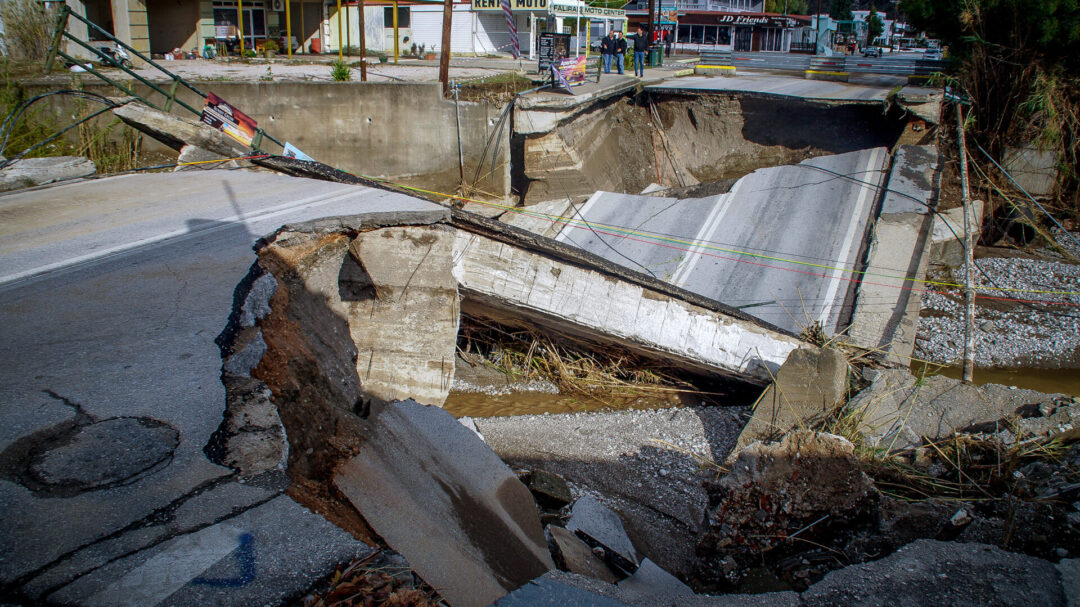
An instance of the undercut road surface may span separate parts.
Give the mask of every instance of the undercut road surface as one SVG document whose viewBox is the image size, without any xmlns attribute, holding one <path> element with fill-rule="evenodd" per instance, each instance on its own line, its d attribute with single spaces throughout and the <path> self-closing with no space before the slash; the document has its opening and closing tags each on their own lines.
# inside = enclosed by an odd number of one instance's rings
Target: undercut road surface
<svg viewBox="0 0 1080 607">
<path fill-rule="evenodd" d="M 231 470 L 210 462 L 202 451 L 222 419 L 225 402 L 220 353 L 214 339 L 227 324 L 235 289 L 255 259 L 252 246 L 258 238 L 286 224 L 333 216 L 404 212 L 446 215 L 438 205 L 383 191 L 252 171 L 207 171 L 122 176 L 20 191 L 0 196 L 0 426 L 0 601 L 13 594 L 17 602 L 98 605 L 270 605 L 303 592 L 337 565 L 372 549 L 281 493 L 288 482 L 278 470 L 241 482 Z"/>
</svg>

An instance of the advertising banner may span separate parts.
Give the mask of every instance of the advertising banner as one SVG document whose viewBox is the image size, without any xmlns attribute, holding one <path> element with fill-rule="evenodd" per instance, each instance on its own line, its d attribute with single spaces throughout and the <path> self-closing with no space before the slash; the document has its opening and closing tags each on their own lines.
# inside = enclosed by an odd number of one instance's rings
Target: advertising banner
<svg viewBox="0 0 1080 607">
<path fill-rule="evenodd" d="M 257 127 L 256 121 L 212 93 L 208 93 L 205 105 L 202 112 L 201 121 L 221 131 L 245 145 L 250 147 Z"/>
<path fill-rule="evenodd" d="M 561 90 L 573 94 L 571 87 L 577 85 L 584 84 L 586 76 L 586 60 L 584 56 L 563 58 L 551 64 L 551 68 L 553 76 L 552 88 L 556 90 Z"/>
<path fill-rule="evenodd" d="M 538 73 L 545 73 L 554 62 L 568 56 L 570 52 L 571 35 L 548 32 L 543 32 L 538 35 Z"/>
</svg>

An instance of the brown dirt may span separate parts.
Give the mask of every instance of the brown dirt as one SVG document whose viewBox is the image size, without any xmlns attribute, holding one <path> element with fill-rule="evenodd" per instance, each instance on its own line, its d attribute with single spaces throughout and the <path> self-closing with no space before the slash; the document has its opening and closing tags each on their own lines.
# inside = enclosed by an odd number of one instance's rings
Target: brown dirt
<svg viewBox="0 0 1080 607">
<path fill-rule="evenodd" d="M 306 508 L 321 515 L 329 521 L 350 533 L 354 538 L 372 546 L 380 545 L 381 540 L 347 499 L 343 496 L 330 484 L 315 481 L 292 474 L 292 483 L 285 493 Z"/>
</svg>

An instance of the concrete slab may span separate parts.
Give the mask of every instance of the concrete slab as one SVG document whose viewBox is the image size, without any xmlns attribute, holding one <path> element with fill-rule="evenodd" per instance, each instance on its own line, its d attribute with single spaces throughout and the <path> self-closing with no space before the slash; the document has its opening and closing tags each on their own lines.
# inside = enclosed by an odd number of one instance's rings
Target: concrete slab
<svg viewBox="0 0 1080 607">
<path fill-rule="evenodd" d="M 1015 148 L 1006 148 L 1004 163 L 1005 168 L 1012 176 L 1014 180 L 1032 196 L 1047 196 L 1052 195 L 1058 180 L 1058 173 L 1056 152 L 1052 150 L 1040 150 L 1032 146 Z"/>
<path fill-rule="evenodd" d="M 892 160 L 887 187 L 883 198 L 881 215 L 911 213 L 925 215 L 931 214 L 937 203 L 937 193 L 940 168 L 939 154 L 936 145 L 901 145 L 897 149 Z"/>
<path fill-rule="evenodd" d="M 779 371 L 773 384 L 768 387 L 754 406 L 753 415 L 742 431 L 731 454 L 731 459 L 743 448 L 756 441 L 770 440 L 794 430 L 813 427 L 822 420 L 844 399 L 848 385 L 848 365 L 843 353 L 836 349 L 828 348 L 813 350 L 801 348 L 792 352 Z"/>
<path fill-rule="evenodd" d="M 357 456 L 339 466 L 333 482 L 387 543 L 411 563 L 417 573 L 454 607 L 485 606 L 554 567 L 531 494 L 504 462 L 480 439 L 443 410 L 407 401 L 387 405 L 365 420 L 366 439 L 357 449 Z"/>
<path fill-rule="evenodd" d="M 897 84 L 891 81 L 876 83 L 835 82 L 826 80 L 810 80 L 800 77 L 775 75 L 759 73 L 740 72 L 737 78 L 712 78 L 705 76 L 698 76 L 667 80 L 661 83 L 645 86 L 648 91 L 671 93 L 751 93 L 761 95 L 833 102 L 878 103 L 884 101 Z M 920 95 L 932 95 L 934 90 L 917 87 L 905 87 L 912 99 L 918 99 Z"/>
<path fill-rule="evenodd" d="M 202 451 L 221 419 L 225 403 L 219 349 L 214 340 L 227 323 L 235 289 L 255 258 L 250 250 L 255 239 L 285 223 L 307 221 L 327 215 L 387 212 L 396 209 L 445 213 L 439 206 L 385 191 L 250 172 L 209 171 L 117 177 L 0 195 L 0 360 L 6 361 L 0 370 L 0 413 L 7 422 L 0 436 L 0 521 L 0 580 L 15 587 L 47 571 L 64 557 L 104 541 L 123 529 L 138 529 L 227 477 L 232 471 L 209 462 Z M 176 430 L 180 439 L 168 459 L 134 477 L 95 490 L 66 484 L 46 491 L 28 481 L 28 455 L 62 443 L 65 431 L 120 418 L 138 418 Z M 187 515 L 206 524 L 221 515 L 204 503 L 205 510 Z M 101 458 L 126 459 L 103 443 L 100 447 Z M 239 508 L 251 507 L 250 500 L 236 498 Z"/>
<path fill-rule="evenodd" d="M 618 515 L 594 497 L 586 495 L 576 501 L 572 506 L 570 518 L 567 522 L 567 530 L 573 532 L 594 547 L 601 547 L 605 552 L 605 558 L 608 563 L 624 571 L 628 574 L 638 567 L 639 560 L 636 549 L 628 536 Z"/>
<path fill-rule="evenodd" d="M 85 157 L 77 156 L 62 156 L 60 157 L 34 158 L 22 159 L 0 170 L 0 192 L 12 190 L 91 176 L 96 173 L 96 165 Z"/>
<path fill-rule="evenodd" d="M 553 552 L 557 557 L 557 563 L 561 569 L 585 575 L 610 583 L 616 583 L 619 578 L 596 555 L 588 545 L 573 533 L 564 528 L 550 525 L 547 529 L 550 535 Z"/>
<path fill-rule="evenodd" d="M 703 372 L 737 376 L 756 383 L 764 383 L 801 341 L 763 324 L 691 302 L 693 298 L 676 296 L 626 280 L 620 280 L 592 266 L 579 265 L 460 229 L 454 248 L 454 273 L 464 298 L 462 306 L 473 314 L 497 317 L 502 322 L 524 322 L 552 327 L 565 334 L 616 344 L 648 357 L 674 358 Z"/>
<path fill-rule="evenodd" d="M 936 224 L 933 212 L 937 205 L 937 192 L 941 166 L 936 146 L 904 146 L 899 147 L 893 159 L 880 213 L 873 226 L 865 270 L 859 282 L 848 338 L 854 343 L 869 349 L 880 350 L 891 363 L 908 365 L 913 350 L 923 287 L 921 282 L 926 276 L 931 227 Z"/>
<path fill-rule="evenodd" d="M 733 307 L 796 334 L 813 321 L 821 321 L 827 333 L 836 333 L 851 304 L 848 294 L 851 277 L 847 269 L 855 265 L 888 161 L 885 148 L 872 149 L 810 159 L 795 165 L 759 169 L 736 182 L 728 193 L 706 198 L 678 199 L 599 192 L 577 210 L 578 220 L 567 224 L 555 239 L 582 248 L 616 264 L 640 271 Z"/>
<path fill-rule="evenodd" d="M 442 406 L 452 382 L 459 320 L 457 285 L 452 273 L 451 252 L 456 235 L 446 226 L 407 226 L 384 228 L 361 234 L 350 243 L 346 264 L 338 264 L 338 291 L 348 312 L 349 328 L 358 353 L 357 368 L 365 394 L 389 401 L 411 398 L 421 403 Z"/>
</svg>

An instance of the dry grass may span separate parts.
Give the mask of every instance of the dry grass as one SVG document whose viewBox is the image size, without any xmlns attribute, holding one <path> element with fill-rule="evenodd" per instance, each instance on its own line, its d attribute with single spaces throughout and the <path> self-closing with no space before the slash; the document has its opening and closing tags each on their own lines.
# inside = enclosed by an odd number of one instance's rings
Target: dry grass
<svg viewBox="0 0 1080 607">
<path fill-rule="evenodd" d="M 1012 432 L 1017 438 L 1015 442 L 1007 444 L 995 439 L 977 435 L 959 434 L 926 443 L 918 449 L 893 452 L 892 445 L 876 446 L 868 443 L 862 433 L 867 408 L 854 408 L 844 405 L 837 408 L 818 429 L 845 437 L 855 445 L 857 455 L 881 492 L 892 497 L 908 500 L 929 499 L 975 501 L 995 500 L 1009 495 L 1032 499 L 1036 496 L 1025 495 L 1017 482 L 1016 471 L 1033 462 L 1041 461 L 1060 466 L 1073 441 L 1057 438 L 1024 437 L 1016 425 L 1000 428 Z M 1072 481 L 1080 480 L 1080 470 L 1066 470 Z"/>
<path fill-rule="evenodd" d="M 647 393 L 688 391 L 698 393 L 693 385 L 679 378 L 674 370 L 636 357 L 616 349 L 592 350 L 578 346 L 568 339 L 555 338 L 535 330 L 513 330 L 473 317 L 463 316 L 459 348 L 468 355 L 478 355 L 487 363 L 514 379 L 547 381 L 558 387 L 561 393 L 597 397 L 604 396 L 619 397 Z"/>
<path fill-rule="evenodd" d="M 3 40 L 7 57 L 13 61 L 43 64 L 48 52 L 52 39 L 52 33 L 57 21 L 56 3 L 45 4 L 34 0 L 7 0 L 0 5 L 0 12 L 4 26 Z"/>
<path fill-rule="evenodd" d="M 343 569 L 338 569 L 329 582 L 329 586 L 324 592 L 311 594 L 304 598 L 301 604 L 306 607 L 427 607 L 445 606 L 445 604 L 433 589 L 421 583 L 410 583 L 402 579 L 402 573 L 407 573 L 395 567 L 379 567 L 374 565 L 381 553 L 376 552 L 366 557 L 355 560 Z"/>
</svg>

